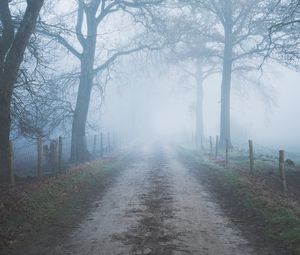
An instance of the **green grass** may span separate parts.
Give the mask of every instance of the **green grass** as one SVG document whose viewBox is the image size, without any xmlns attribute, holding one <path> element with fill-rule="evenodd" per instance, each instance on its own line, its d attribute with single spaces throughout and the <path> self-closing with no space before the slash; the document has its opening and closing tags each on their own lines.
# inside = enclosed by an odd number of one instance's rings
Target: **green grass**
<svg viewBox="0 0 300 255">
<path fill-rule="evenodd" d="M 287 200 L 281 196 L 279 200 L 276 194 L 271 194 L 267 198 L 255 190 L 247 176 L 240 174 L 242 172 L 226 169 L 210 161 L 204 157 L 198 156 L 194 151 L 181 148 L 179 153 L 193 163 L 193 165 L 205 172 L 218 187 L 219 193 L 223 190 L 230 190 L 231 197 L 227 199 L 232 199 L 241 210 L 251 212 L 260 225 L 263 224 L 264 234 L 273 240 L 284 244 L 291 250 L 292 254 L 300 255 L 300 221 L 299 212 L 288 206 Z"/>
</svg>

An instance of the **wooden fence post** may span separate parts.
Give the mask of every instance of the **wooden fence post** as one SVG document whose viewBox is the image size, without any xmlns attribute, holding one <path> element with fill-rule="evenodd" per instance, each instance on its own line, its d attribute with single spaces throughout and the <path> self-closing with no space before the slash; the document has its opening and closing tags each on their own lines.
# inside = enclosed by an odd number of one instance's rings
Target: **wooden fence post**
<svg viewBox="0 0 300 255">
<path fill-rule="evenodd" d="M 218 153 L 219 143 L 219 136 L 216 136 L 216 146 L 215 150 L 216 148 L 215 155 L 217 157 L 218 157 Z"/>
<path fill-rule="evenodd" d="M 101 157 L 102 157 L 104 153 L 103 150 L 103 134 L 101 131 L 100 138 L 100 151 Z"/>
<path fill-rule="evenodd" d="M 41 177 L 42 167 L 42 141 L 41 137 L 38 137 L 37 140 L 37 175 L 39 179 Z"/>
<path fill-rule="evenodd" d="M 225 161 L 226 167 L 228 167 L 229 161 L 229 141 L 230 140 L 226 139 L 226 143 L 225 154 L 226 152 Z"/>
<path fill-rule="evenodd" d="M 253 141 L 251 140 L 248 141 L 249 145 L 249 152 L 250 168 L 250 172 L 253 172 L 254 166 L 254 154 L 253 145 Z"/>
<path fill-rule="evenodd" d="M 285 154 L 284 150 L 280 150 L 279 153 L 279 170 L 282 183 L 284 191 L 285 192 L 287 192 L 287 185 L 286 181 L 285 166 L 284 168 L 285 162 Z"/>
<path fill-rule="evenodd" d="M 59 136 L 59 142 L 58 147 L 59 145 L 58 150 L 58 170 L 61 171 L 62 169 L 62 161 L 63 145 L 62 138 L 63 137 Z"/>
<path fill-rule="evenodd" d="M 58 145 L 58 141 L 55 139 L 50 141 L 49 156 L 50 166 L 52 171 L 57 171 L 59 163 L 59 158 Z"/>
<path fill-rule="evenodd" d="M 13 146 L 11 140 L 9 143 L 9 167 L 10 179 L 10 183 L 13 190 L 15 186 L 15 178 L 13 166 Z"/>
<path fill-rule="evenodd" d="M 93 155 L 95 158 L 96 154 L 96 149 L 97 141 L 97 137 L 98 136 L 94 135 L 93 148 Z"/>
<path fill-rule="evenodd" d="M 210 153 L 212 156 L 213 152 L 213 145 L 212 138 L 213 137 L 209 136 L 210 144 Z"/>
</svg>

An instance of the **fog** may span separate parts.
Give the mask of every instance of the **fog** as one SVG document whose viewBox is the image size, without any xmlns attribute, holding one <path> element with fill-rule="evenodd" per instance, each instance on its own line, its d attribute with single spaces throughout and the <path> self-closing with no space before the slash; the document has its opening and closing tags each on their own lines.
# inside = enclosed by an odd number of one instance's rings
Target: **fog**
<svg viewBox="0 0 300 255">
<path fill-rule="evenodd" d="M 56 255 L 143 254 L 272 255 L 299 254 L 300 250 L 300 61 L 300 0 L 89 0 L 0 0 L 0 230 L 0 254 Z"/>
<path fill-rule="evenodd" d="M 174 139 L 183 136 L 187 139 L 192 139 L 196 132 L 197 81 L 189 72 L 195 72 L 193 65 L 189 59 L 177 57 L 170 62 L 168 50 L 162 49 L 153 52 L 132 54 L 122 58 L 110 69 L 108 82 L 103 75 L 96 79 L 95 84 L 101 88 L 102 98 L 97 90 L 92 96 L 88 122 L 92 128 L 87 130 L 87 135 L 96 133 L 102 130 L 114 130 L 130 137 L 159 139 L 163 138 Z M 257 143 L 276 150 L 280 148 L 295 151 L 300 151 L 300 136 L 297 131 L 300 127 L 300 122 L 298 118 L 300 107 L 298 97 L 300 90 L 299 84 L 300 78 L 299 73 L 276 61 L 270 60 L 262 66 L 263 57 L 252 60 L 252 66 L 256 67 L 252 77 L 247 77 L 258 84 L 250 84 L 238 75 L 233 73 L 230 109 L 231 133 L 233 144 L 245 144 L 249 139 L 253 139 Z M 112 13 L 98 29 L 99 43 L 96 59 L 104 59 L 115 49 L 130 45 L 130 40 L 136 40 L 138 34 L 143 36 L 143 23 L 134 22 L 129 15 L 124 14 L 120 16 Z M 205 80 L 203 84 L 204 91 L 203 100 L 203 130 L 206 140 L 210 136 L 220 135 L 221 93 L 222 73 L 220 68 L 218 73 L 212 75 Z M 68 26 L 73 26 L 69 23 L 75 19 L 70 14 L 70 9 L 76 10 L 76 3 L 57 1 L 50 15 L 46 12 L 47 16 L 46 20 L 50 23 L 56 23 L 57 13 L 66 20 Z M 77 70 L 78 62 L 69 54 L 58 60 L 56 69 L 67 68 L 71 71 Z M 180 15 L 175 5 L 170 4 L 171 8 L 167 7 L 170 16 Z M 255 46 L 255 42 L 251 38 L 242 46 L 250 49 Z M 76 86 L 70 100 L 75 108 L 76 100 Z M 222 26 L 216 24 L 216 29 L 222 34 Z M 149 36 L 150 40 L 157 39 L 155 33 Z M 175 27 L 174 30 L 166 33 L 177 33 Z M 189 13 L 188 9 L 182 9 L 183 12 Z M 187 22 L 183 16 L 183 23 Z M 172 46 L 176 50 L 176 43 Z M 87 32 L 83 27 L 83 33 Z M 204 15 L 202 19 L 208 18 Z"/>
<path fill-rule="evenodd" d="M 195 126 L 196 82 L 183 71 L 173 66 L 167 67 L 158 61 L 153 63 L 148 67 L 144 67 L 148 72 L 140 72 L 136 70 L 127 70 L 126 77 L 120 81 L 113 79 L 107 86 L 105 100 L 101 113 L 101 121 L 94 117 L 93 121 L 101 123 L 108 129 L 112 129 L 127 133 L 127 135 L 140 137 L 165 138 L 180 136 L 184 134 L 192 136 L 195 132 Z M 275 65 L 268 68 L 269 72 L 260 76 L 260 85 L 244 85 L 245 81 L 236 78 L 232 84 L 233 92 L 231 108 L 232 118 L 231 126 L 233 143 L 240 144 L 246 144 L 249 139 L 253 139 L 257 143 L 275 150 L 281 148 L 295 152 L 299 151 L 300 137 L 299 133 L 300 125 L 299 115 L 300 103 L 298 97 L 300 90 L 299 84 L 300 77 L 298 73 L 281 66 Z M 220 74 L 216 74 L 206 80 L 204 84 L 204 132 L 206 137 L 218 135 L 220 123 L 220 87 L 221 79 Z M 128 66 L 130 60 L 123 65 Z"/>
<path fill-rule="evenodd" d="M 85 146 L 85 138 L 78 139 L 74 137 L 89 137 L 105 132 L 115 133 L 129 141 L 158 140 L 165 139 L 180 143 L 185 141 L 199 150 L 199 144 L 205 143 L 206 150 L 209 137 L 220 137 L 220 147 L 224 147 L 227 139 L 233 147 L 246 147 L 250 138 L 258 145 L 274 151 L 281 149 L 296 153 L 300 150 L 299 119 L 299 74 L 298 55 L 294 51 L 298 41 L 294 29 L 270 32 L 273 24 L 283 19 L 281 10 L 271 3 L 248 5 L 249 13 L 243 13 L 244 6 L 240 0 L 222 10 L 211 11 L 219 5 L 211 5 L 210 1 L 200 4 L 193 1 L 154 3 L 141 7 L 123 3 L 108 5 L 106 11 L 100 8 L 100 2 L 87 1 L 85 10 L 77 1 L 66 2 L 57 0 L 46 4 L 41 10 L 41 24 L 37 24 L 36 35 L 40 40 L 30 42 L 21 68 L 23 76 L 18 79 L 13 102 L 11 138 L 23 141 L 27 139 L 34 141 L 40 136 L 49 140 L 59 136 L 71 137 L 71 154 L 85 155 L 82 160 L 90 154 Z M 222 11 L 229 25 L 232 18 L 236 19 L 229 34 L 224 19 L 215 14 Z M 18 7 L 12 5 L 12 12 L 15 16 L 24 8 L 23 4 Z M 95 20 L 90 20 L 86 7 L 95 12 Z M 83 148 L 84 153 L 75 148 Z M 33 88 L 23 85 L 29 83 Z"/>
</svg>

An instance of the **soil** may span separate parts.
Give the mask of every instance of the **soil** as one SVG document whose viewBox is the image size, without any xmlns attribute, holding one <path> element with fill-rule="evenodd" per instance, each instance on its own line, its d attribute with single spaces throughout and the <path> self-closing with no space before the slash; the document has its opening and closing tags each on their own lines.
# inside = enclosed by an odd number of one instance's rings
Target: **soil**
<svg viewBox="0 0 300 255">
<path fill-rule="evenodd" d="M 141 254 L 166 255 L 170 254 L 237 255 L 246 255 L 250 254 L 269 255 L 284 254 L 271 243 L 256 243 L 257 238 L 252 238 L 239 227 L 239 223 L 232 221 L 230 216 L 222 209 L 222 202 L 213 195 L 205 182 L 204 176 L 199 174 L 195 178 L 195 172 L 181 163 L 176 152 L 166 146 L 159 145 L 144 147 L 132 160 L 130 166 L 111 182 L 100 197 L 93 202 L 92 208 L 81 221 L 73 223 L 75 227 L 71 232 L 61 229 L 59 237 L 50 244 L 32 242 L 30 249 L 18 254 L 39 254 L 64 255 L 71 254 L 78 255 Z"/>
</svg>

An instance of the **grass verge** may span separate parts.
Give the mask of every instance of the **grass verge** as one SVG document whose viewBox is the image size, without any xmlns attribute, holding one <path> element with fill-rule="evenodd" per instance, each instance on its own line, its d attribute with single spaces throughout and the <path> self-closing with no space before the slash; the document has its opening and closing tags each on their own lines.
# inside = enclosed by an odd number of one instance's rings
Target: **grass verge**
<svg viewBox="0 0 300 255">
<path fill-rule="evenodd" d="M 48 239 L 61 238 L 69 230 L 75 227 L 80 217 L 84 215 L 91 206 L 93 201 L 102 194 L 102 191 L 113 181 L 113 177 L 118 175 L 128 164 L 128 159 L 125 155 L 121 157 L 99 160 L 79 166 L 62 173 L 39 180 L 33 180 L 17 185 L 16 190 L 12 191 L 2 190 L 0 193 L 0 250 L 7 251 L 31 243 L 34 238 L 41 238 L 46 235 Z"/>
<path fill-rule="evenodd" d="M 205 180 L 205 182 L 221 201 L 222 205 L 230 212 L 230 217 L 234 217 L 236 221 L 241 222 L 254 233 L 275 243 L 288 254 L 300 255 L 300 212 L 299 203 L 287 197 L 281 191 L 270 189 L 262 180 L 257 177 L 245 172 L 225 168 L 216 164 L 204 156 L 197 155 L 194 151 L 181 148 L 179 154 L 183 161 L 202 181 Z"/>
</svg>

